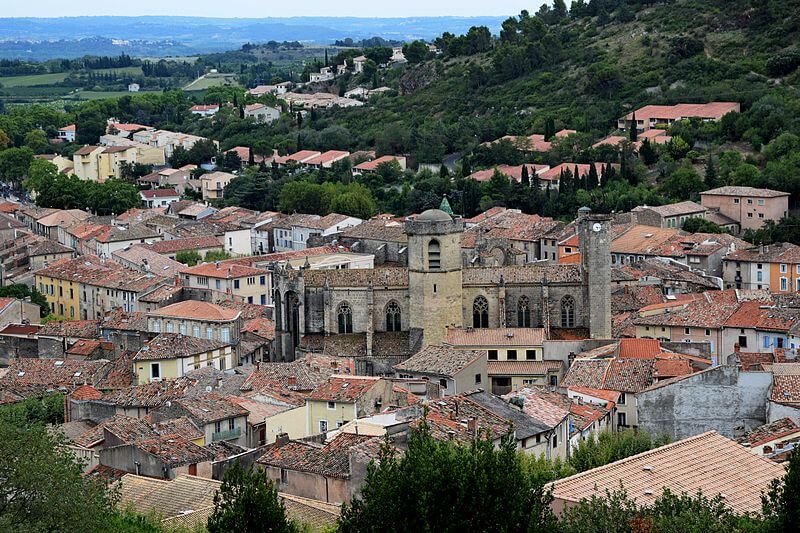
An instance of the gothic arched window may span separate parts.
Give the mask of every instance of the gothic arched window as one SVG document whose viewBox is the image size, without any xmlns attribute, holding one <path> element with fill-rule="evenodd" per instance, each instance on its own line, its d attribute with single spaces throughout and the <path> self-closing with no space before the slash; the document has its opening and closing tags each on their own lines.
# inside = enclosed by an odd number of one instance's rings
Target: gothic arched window
<svg viewBox="0 0 800 533">
<path fill-rule="evenodd" d="M 531 318 L 530 301 L 528 297 L 523 295 L 518 300 L 517 311 L 518 317 L 518 321 L 517 323 L 518 327 L 531 327 Z"/>
<path fill-rule="evenodd" d="M 489 307 L 487 299 L 483 296 L 477 296 L 473 303 L 473 327 L 478 328 L 488 328 L 488 313 Z"/>
<path fill-rule="evenodd" d="M 432 239 L 428 244 L 428 266 L 430 270 L 438 270 L 441 268 L 440 259 L 440 244 L 438 240 Z"/>
<path fill-rule="evenodd" d="M 575 299 L 571 296 L 567 295 L 562 298 L 561 303 L 561 326 L 563 327 L 570 328 L 575 327 Z"/>
<path fill-rule="evenodd" d="M 338 333 L 342 334 L 347 333 L 352 333 L 353 331 L 352 310 L 349 304 L 345 302 L 342 302 L 337 309 Z"/>
<path fill-rule="evenodd" d="M 392 332 L 393 331 L 401 331 L 401 310 L 396 301 L 392 300 L 387 304 L 385 313 L 386 321 L 386 331 Z"/>
</svg>

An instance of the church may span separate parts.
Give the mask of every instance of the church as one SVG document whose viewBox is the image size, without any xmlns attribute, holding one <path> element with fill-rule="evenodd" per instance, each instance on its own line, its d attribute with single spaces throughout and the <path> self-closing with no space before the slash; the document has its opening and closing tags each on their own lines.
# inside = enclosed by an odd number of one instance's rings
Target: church
<svg viewBox="0 0 800 533">
<path fill-rule="evenodd" d="M 439 209 L 428 210 L 404 224 L 408 240 L 408 267 L 330 270 L 280 269 L 275 273 L 275 360 L 291 361 L 302 351 L 322 351 L 336 355 L 356 356 L 357 373 L 372 374 L 391 373 L 391 366 L 428 345 L 442 342 L 447 328 L 541 327 L 547 339 L 554 331 L 575 330 L 573 334 L 593 338 L 611 338 L 611 305 L 610 216 L 592 214 L 586 207 L 579 210 L 579 231 L 581 262 L 576 264 L 548 264 L 544 262 L 502 267 L 463 267 L 459 238 L 464 230 L 463 222 Z"/>
</svg>

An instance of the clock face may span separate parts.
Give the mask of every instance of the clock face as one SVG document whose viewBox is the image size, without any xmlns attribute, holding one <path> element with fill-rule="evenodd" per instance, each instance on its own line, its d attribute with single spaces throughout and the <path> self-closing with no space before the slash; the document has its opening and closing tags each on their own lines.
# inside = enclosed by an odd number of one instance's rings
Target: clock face
<svg viewBox="0 0 800 533">
<path fill-rule="evenodd" d="M 602 227 L 600 223 L 595 223 L 592 228 L 594 232 L 600 232 L 602 229 Z"/>
</svg>

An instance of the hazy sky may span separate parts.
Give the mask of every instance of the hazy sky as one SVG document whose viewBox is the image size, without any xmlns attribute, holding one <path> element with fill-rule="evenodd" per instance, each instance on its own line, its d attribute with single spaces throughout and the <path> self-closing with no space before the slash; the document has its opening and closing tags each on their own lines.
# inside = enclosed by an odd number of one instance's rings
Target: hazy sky
<svg viewBox="0 0 800 533">
<path fill-rule="evenodd" d="M 116 2 L 104 0 L 0 0 L 4 7 L 0 11 L 0 17 L 50 17 L 92 15 L 168 15 L 229 17 L 344 16 L 377 17 L 430 16 L 473 16 L 480 15 L 505 16 L 519 13 L 523 8 L 533 12 L 545 1 L 541 0 L 410 0 L 399 1 L 373 0 L 202 0 L 139 0 Z"/>
</svg>

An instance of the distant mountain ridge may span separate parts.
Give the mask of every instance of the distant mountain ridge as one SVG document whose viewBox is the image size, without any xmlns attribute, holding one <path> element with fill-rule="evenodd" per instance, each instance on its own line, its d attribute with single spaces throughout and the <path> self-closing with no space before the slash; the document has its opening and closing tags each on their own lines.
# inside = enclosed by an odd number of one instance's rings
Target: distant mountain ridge
<svg viewBox="0 0 800 533">
<path fill-rule="evenodd" d="M 59 57 L 78 57 L 88 54 L 97 55 L 121 53 L 144 56 L 160 56 L 214 52 L 237 48 L 246 42 L 297 41 L 318 44 L 329 44 L 336 40 L 348 38 L 358 39 L 375 37 L 403 41 L 418 39 L 432 40 L 446 31 L 457 34 L 465 33 L 471 26 L 484 25 L 497 32 L 504 17 L 422 17 L 388 18 L 325 17 L 261 18 L 220 18 L 148 16 L 131 17 L 99 16 L 95 17 L 32 18 L 0 18 L 0 58 L 41 60 Z"/>
</svg>

